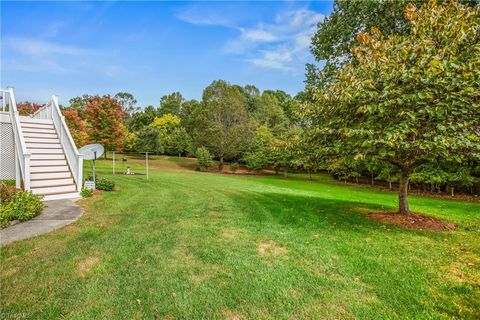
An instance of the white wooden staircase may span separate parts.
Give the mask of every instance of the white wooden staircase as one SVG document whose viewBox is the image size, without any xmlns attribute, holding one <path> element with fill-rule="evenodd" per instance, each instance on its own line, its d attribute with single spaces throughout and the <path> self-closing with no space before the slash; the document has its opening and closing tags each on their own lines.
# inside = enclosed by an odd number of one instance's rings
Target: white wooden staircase
<svg viewBox="0 0 480 320">
<path fill-rule="evenodd" d="M 30 188 L 32 193 L 42 195 L 47 199 L 71 198 L 78 197 L 79 194 L 64 152 L 52 120 L 46 119 L 38 119 L 20 116 L 20 123 L 27 150 L 31 152 L 30 163 Z"/>
<path fill-rule="evenodd" d="M 44 200 L 53 200 L 80 197 L 79 192 L 82 185 L 83 163 L 83 156 L 79 154 L 59 107 L 57 97 L 53 96 L 51 101 L 33 114 L 28 116 L 19 116 L 12 88 L 1 90 L 9 92 L 9 111 L 13 126 L 15 142 L 16 170 L 16 181 L 18 189 L 22 186 L 24 190 L 29 190 L 35 194 L 42 195 Z"/>
</svg>

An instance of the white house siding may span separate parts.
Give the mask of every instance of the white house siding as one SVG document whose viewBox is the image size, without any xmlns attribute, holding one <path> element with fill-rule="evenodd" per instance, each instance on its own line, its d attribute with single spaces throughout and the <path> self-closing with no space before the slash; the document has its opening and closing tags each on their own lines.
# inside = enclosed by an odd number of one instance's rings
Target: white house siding
<svg viewBox="0 0 480 320">
<path fill-rule="evenodd" d="M 0 112 L 0 179 L 15 179 L 15 157 L 14 140 L 13 127 L 11 123 L 9 113 L 5 112 Z"/>
</svg>

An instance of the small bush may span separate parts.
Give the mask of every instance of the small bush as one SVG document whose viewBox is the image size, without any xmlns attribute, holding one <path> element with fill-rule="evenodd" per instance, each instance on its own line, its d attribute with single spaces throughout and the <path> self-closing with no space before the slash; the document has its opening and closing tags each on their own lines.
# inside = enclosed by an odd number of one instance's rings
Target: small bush
<svg viewBox="0 0 480 320">
<path fill-rule="evenodd" d="M 7 211 L 6 209 L 6 205 L 4 206 L 0 206 L 0 228 L 5 228 L 9 226 L 9 222 L 14 219 L 11 215 L 12 211 Z"/>
<path fill-rule="evenodd" d="M 96 189 L 107 191 L 113 191 L 115 186 L 115 182 L 114 181 L 103 178 L 99 178 L 98 176 L 94 177 L 96 178 L 95 185 Z M 87 176 L 86 180 L 91 181 L 93 180 L 93 176 L 90 174 L 91 175 Z"/>
<path fill-rule="evenodd" d="M 1 180 L 1 182 L 2 182 L 8 186 L 15 186 L 16 184 L 16 180 L 14 179 L 4 179 L 6 180 Z"/>
<path fill-rule="evenodd" d="M 14 220 L 18 220 L 23 221 L 29 220 L 40 213 L 43 207 L 43 204 L 41 200 L 41 196 L 35 195 L 30 192 L 20 191 L 22 192 L 18 192 L 12 197 L 10 202 L 0 207 L 0 224 L 2 228 L 8 226 L 10 221 Z"/>
<path fill-rule="evenodd" d="M 89 189 L 84 187 L 82 187 L 80 194 L 81 196 L 85 198 L 92 197 L 93 193 L 93 189 Z"/>
<path fill-rule="evenodd" d="M 15 185 L 11 185 L 6 182 L 8 181 L 0 181 L 0 205 L 4 205 L 10 202 L 13 196 L 15 195 L 16 191 Z"/>
<path fill-rule="evenodd" d="M 115 186 L 115 182 L 111 180 L 105 179 L 96 179 L 96 188 L 101 190 L 108 191 L 113 191 Z"/>
<path fill-rule="evenodd" d="M 208 169 L 212 164 L 212 156 L 208 150 L 208 149 L 204 147 L 201 147 L 196 150 L 196 157 L 198 161 L 198 168 L 200 171 L 204 171 Z"/>
<path fill-rule="evenodd" d="M 238 172 L 239 166 L 240 165 L 236 162 L 232 163 L 230 165 L 230 170 L 235 173 L 237 170 Z"/>
</svg>

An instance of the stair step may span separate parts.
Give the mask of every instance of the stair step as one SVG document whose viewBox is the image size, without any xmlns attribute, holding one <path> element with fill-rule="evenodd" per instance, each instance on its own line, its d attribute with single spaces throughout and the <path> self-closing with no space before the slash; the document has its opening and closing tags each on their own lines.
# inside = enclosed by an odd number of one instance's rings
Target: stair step
<svg viewBox="0 0 480 320">
<path fill-rule="evenodd" d="M 60 142 L 61 141 L 57 138 L 44 138 L 28 137 L 24 137 L 26 143 L 38 143 L 55 144 L 59 144 Z"/>
<path fill-rule="evenodd" d="M 30 147 L 29 150 L 32 154 L 32 155 L 37 154 L 62 154 L 63 156 L 63 152 L 62 148 L 47 148 L 49 149 L 41 148 L 34 148 Z"/>
<path fill-rule="evenodd" d="M 53 139 L 58 139 L 58 137 L 56 133 L 51 133 L 33 132 L 27 132 L 23 131 L 23 135 L 25 139 L 30 138 L 34 138 Z"/>
<path fill-rule="evenodd" d="M 32 153 L 31 158 L 31 160 L 61 160 L 66 158 L 62 152 L 57 152 L 59 153 Z"/>
<path fill-rule="evenodd" d="M 66 185 L 60 185 L 44 187 L 35 187 L 37 188 L 32 187 L 31 190 L 33 194 L 39 194 L 39 195 L 64 193 L 75 192 L 76 188 L 75 184 L 70 184 Z"/>
<path fill-rule="evenodd" d="M 67 185 L 74 184 L 74 180 L 70 177 L 71 178 L 58 178 L 38 179 L 31 179 L 31 186 L 32 188 L 41 187 L 51 186 L 62 185 Z"/>
<path fill-rule="evenodd" d="M 48 149 L 53 148 L 57 148 L 61 149 L 61 144 L 59 143 L 48 143 L 40 142 L 42 143 L 34 142 L 26 142 L 26 145 L 27 149 L 34 148 Z"/>
<path fill-rule="evenodd" d="M 53 130 L 55 129 L 53 124 L 34 123 L 25 122 L 21 122 L 22 131 L 24 129 L 35 129 L 33 130 L 40 129 L 44 129 Z"/>
<path fill-rule="evenodd" d="M 27 134 L 34 133 L 32 134 L 38 133 L 55 134 L 56 134 L 56 130 L 54 128 L 50 129 L 41 128 L 23 127 L 22 128 L 22 132 L 26 134 L 29 133 Z"/>
<path fill-rule="evenodd" d="M 49 179 L 64 178 L 68 178 L 72 176 L 70 172 L 71 171 L 53 171 L 51 172 L 33 172 L 30 174 L 31 180 L 42 179 Z"/>
<path fill-rule="evenodd" d="M 53 124 L 53 120 L 51 119 L 41 119 L 33 118 L 26 116 L 20 116 L 20 122 L 23 123 L 27 123 L 44 124 Z"/>
<path fill-rule="evenodd" d="M 52 165 L 62 166 L 67 165 L 67 163 L 65 159 L 55 160 L 44 160 L 32 159 L 30 163 L 31 167 L 48 166 L 54 166 Z"/>
<path fill-rule="evenodd" d="M 66 199 L 79 198 L 80 196 L 79 192 L 71 192 L 69 193 L 53 193 L 46 195 L 43 196 L 43 200 L 45 201 L 56 200 Z"/>
<path fill-rule="evenodd" d="M 69 170 L 68 166 L 64 165 L 63 166 L 61 165 L 59 166 L 55 165 L 53 166 L 31 166 L 30 171 L 31 173 L 50 172 L 65 171 L 69 171 Z"/>
</svg>

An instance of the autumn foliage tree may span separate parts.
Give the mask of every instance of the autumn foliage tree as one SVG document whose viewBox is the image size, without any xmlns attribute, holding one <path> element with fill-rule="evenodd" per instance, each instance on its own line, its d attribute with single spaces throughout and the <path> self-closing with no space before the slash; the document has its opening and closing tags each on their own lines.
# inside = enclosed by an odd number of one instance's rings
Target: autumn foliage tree
<svg viewBox="0 0 480 320">
<path fill-rule="evenodd" d="M 400 171 L 399 210 L 401 214 L 409 214 L 407 195 L 409 179 L 413 171 L 422 164 L 431 163 L 455 162 L 460 165 L 469 159 L 480 160 L 480 93 L 479 89 L 480 76 L 480 8 L 465 8 L 452 0 L 441 4 L 430 2 L 419 9 L 412 4 L 407 5 L 404 16 L 412 24 L 409 35 L 393 35 L 385 38 L 378 28 L 373 28 L 371 33 L 362 33 L 357 36 L 357 44 L 352 51 L 356 58 L 345 64 L 335 75 L 335 80 L 324 86 L 318 86 L 315 91 L 315 103 L 306 111 L 315 129 L 314 142 L 327 153 L 334 154 L 341 158 L 360 159 L 367 157 L 389 163 Z"/>
<path fill-rule="evenodd" d="M 121 106 L 116 99 L 112 98 L 108 95 L 102 97 L 98 96 L 94 96 L 90 97 L 85 108 L 85 117 L 87 125 L 87 131 L 90 143 L 98 143 L 103 145 L 106 150 L 114 150 L 121 149 L 125 141 L 126 129 L 122 122 L 124 115 Z"/>
<path fill-rule="evenodd" d="M 87 126 L 85 121 L 79 114 L 77 109 L 72 108 L 68 108 L 63 110 L 62 112 L 65 118 L 66 123 L 69 129 L 76 146 L 80 148 L 88 143 L 88 139 Z"/>
<path fill-rule="evenodd" d="M 17 109 L 20 115 L 25 116 L 31 115 L 42 107 L 43 106 L 39 104 L 26 101 L 25 102 L 21 102 L 17 103 Z"/>
</svg>

